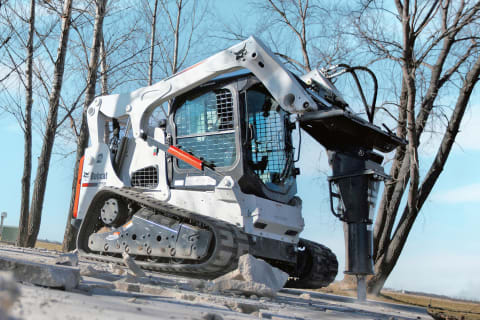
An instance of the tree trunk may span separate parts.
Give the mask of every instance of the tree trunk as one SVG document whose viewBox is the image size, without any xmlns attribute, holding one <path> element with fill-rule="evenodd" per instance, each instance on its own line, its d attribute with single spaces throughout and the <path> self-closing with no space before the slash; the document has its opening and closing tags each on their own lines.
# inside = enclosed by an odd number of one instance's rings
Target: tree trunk
<svg viewBox="0 0 480 320">
<path fill-rule="evenodd" d="M 178 9 L 177 13 L 176 24 L 174 32 L 174 48 L 173 57 L 172 70 L 172 74 L 175 74 L 178 70 L 178 61 L 179 43 L 180 27 L 182 8 L 182 0 L 177 1 L 177 9 Z"/>
<path fill-rule="evenodd" d="M 24 123 L 24 163 L 23 174 L 21 182 L 21 205 L 19 227 L 19 229 L 16 246 L 25 246 L 28 232 L 29 207 L 30 195 L 31 172 L 32 164 L 32 128 L 31 113 L 33 102 L 32 70 L 33 58 L 33 43 L 35 24 L 35 0 L 31 0 L 30 5 L 29 33 L 27 45 L 26 76 L 26 93 Z"/>
<path fill-rule="evenodd" d="M 38 161 L 37 172 L 34 184 L 34 188 L 29 217 L 28 229 L 28 233 L 26 242 L 26 246 L 34 248 L 40 227 L 42 211 L 51 155 L 57 127 L 57 121 L 59 100 L 62 86 L 64 72 L 65 58 L 67 50 L 69 33 L 71 21 L 72 0 L 65 0 L 62 18 L 62 24 L 57 57 L 54 68 L 54 73 L 51 92 L 49 98 L 49 109 L 42 147 L 40 156 Z"/>
<path fill-rule="evenodd" d="M 154 50 L 155 46 L 156 26 L 157 12 L 158 4 L 158 0 L 155 0 L 154 5 L 154 9 L 152 17 L 151 30 L 150 52 L 149 60 L 148 81 L 148 85 L 152 85 L 153 81 L 153 68 Z"/>
<path fill-rule="evenodd" d="M 455 107 L 435 158 L 427 174 L 420 187 L 409 191 L 409 193 L 415 193 L 414 204 L 406 206 L 400 219 L 398 225 L 386 251 L 380 256 L 375 265 L 375 276 L 371 278 L 368 284 L 369 292 L 378 295 L 388 277 L 392 271 L 398 260 L 407 240 L 408 236 L 419 213 L 444 167 L 456 138 L 462 120 L 473 90 L 479 79 L 480 73 L 480 55 L 466 76 L 460 89 Z"/>
<path fill-rule="evenodd" d="M 94 101 L 97 77 L 99 55 L 101 40 L 103 36 L 103 23 L 107 2 L 107 0 L 96 0 L 96 11 L 93 35 L 92 45 L 90 53 L 90 59 L 87 80 L 87 86 L 84 107 L 82 115 L 82 120 L 79 135 L 77 141 L 76 159 L 72 184 L 72 189 L 70 205 L 64 238 L 63 245 L 63 251 L 72 251 L 75 247 L 75 243 L 77 230 L 71 225 L 71 220 L 73 217 L 73 209 L 74 211 L 76 185 L 78 176 L 78 171 L 80 160 L 84 156 L 84 151 L 88 144 L 88 138 L 89 140 L 86 116 L 86 112 L 89 105 Z"/>
</svg>

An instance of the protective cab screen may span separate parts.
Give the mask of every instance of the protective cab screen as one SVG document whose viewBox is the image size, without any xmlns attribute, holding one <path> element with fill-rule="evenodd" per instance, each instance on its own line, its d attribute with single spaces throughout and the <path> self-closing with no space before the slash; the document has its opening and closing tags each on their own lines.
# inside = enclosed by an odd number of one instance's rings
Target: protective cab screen
<svg viewBox="0 0 480 320">
<path fill-rule="evenodd" d="M 177 146 L 203 160 L 207 161 L 217 167 L 227 167 L 232 165 L 236 158 L 233 103 L 231 92 L 227 89 L 221 89 L 208 92 L 191 100 L 187 100 L 184 104 L 177 109 L 175 116 Z M 191 167 L 183 161 L 177 160 L 177 164 L 180 169 L 188 169 Z"/>
<path fill-rule="evenodd" d="M 290 133 L 287 129 L 286 124 L 288 120 L 287 115 L 279 106 L 277 102 L 268 94 L 256 89 L 251 89 L 247 91 L 247 113 L 250 148 L 248 156 L 249 163 L 252 168 L 265 185 L 274 184 L 281 184 L 290 176 L 291 168 L 293 161 L 293 149 L 291 143 Z"/>
</svg>

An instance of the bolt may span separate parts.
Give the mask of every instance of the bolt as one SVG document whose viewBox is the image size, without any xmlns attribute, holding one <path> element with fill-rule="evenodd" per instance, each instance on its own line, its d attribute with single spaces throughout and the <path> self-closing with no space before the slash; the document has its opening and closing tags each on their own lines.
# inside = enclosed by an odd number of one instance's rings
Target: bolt
<svg viewBox="0 0 480 320">
<path fill-rule="evenodd" d="M 309 104 L 307 101 L 303 103 L 303 108 L 305 109 L 309 108 Z"/>
</svg>

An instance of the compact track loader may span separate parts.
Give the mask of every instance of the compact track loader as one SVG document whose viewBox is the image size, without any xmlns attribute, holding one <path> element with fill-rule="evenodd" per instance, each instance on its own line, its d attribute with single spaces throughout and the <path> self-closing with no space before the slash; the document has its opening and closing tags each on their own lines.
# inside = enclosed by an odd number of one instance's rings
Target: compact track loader
<svg viewBox="0 0 480 320">
<path fill-rule="evenodd" d="M 120 262 L 123 251 L 133 256 L 141 267 L 152 270 L 206 278 L 216 277 L 235 268 L 239 257 L 247 252 L 263 259 L 287 272 L 292 277 L 287 285 L 293 287 L 316 288 L 325 286 L 334 280 L 339 266 L 335 256 L 327 247 L 299 237 L 304 227 L 301 200 L 296 195 L 296 176 L 301 172 L 295 165 L 297 155 L 291 133 L 301 128 L 327 149 L 333 173 L 329 179 L 332 212 L 344 222 L 346 237 L 346 273 L 361 275 L 372 273 L 371 242 L 372 215 L 379 182 L 386 177 L 381 164 L 384 157 L 374 151 L 389 152 L 404 142 L 394 135 L 353 114 L 325 73 L 315 70 L 298 78 L 288 71 L 257 38 L 250 38 L 158 83 L 129 93 L 97 97 L 87 110 L 90 143 L 80 164 L 73 224 L 79 229 L 77 243 L 78 251 L 86 257 L 109 262 Z M 169 104 L 164 119 L 156 120 L 159 108 Z"/>
</svg>

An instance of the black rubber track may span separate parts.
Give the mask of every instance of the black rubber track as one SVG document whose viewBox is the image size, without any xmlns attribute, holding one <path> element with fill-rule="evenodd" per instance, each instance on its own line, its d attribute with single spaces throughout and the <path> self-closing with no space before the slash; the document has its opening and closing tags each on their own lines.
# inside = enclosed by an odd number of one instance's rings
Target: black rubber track
<svg viewBox="0 0 480 320">
<path fill-rule="evenodd" d="M 137 265 L 145 269 L 160 272 L 212 279 L 228 272 L 236 268 L 240 256 L 249 252 L 249 237 L 237 227 L 224 221 L 197 214 L 161 201 L 144 194 L 141 190 L 129 188 L 104 187 L 95 196 L 79 229 L 77 240 L 77 247 L 80 255 L 92 260 L 123 265 L 123 259 L 101 253 L 91 252 L 88 246 L 88 236 L 94 232 L 99 220 L 100 209 L 108 198 L 115 197 L 129 201 L 133 201 L 158 213 L 163 214 L 175 219 L 204 228 L 212 232 L 213 236 L 213 245 L 208 256 L 199 261 L 184 261 L 184 263 L 176 263 L 175 260 L 163 263 L 140 260 L 136 260 Z M 298 246 L 305 247 L 305 252 L 300 252 L 298 258 L 301 269 L 287 282 L 286 287 L 295 288 L 319 288 L 327 286 L 334 280 L 338 270 L 338 262 L 331 250 L 324 246 L 311 241 L 301 239 Z"/>
<path fill-rule="evenodd" d="M 299 247 L 305 247 L 305 251 L 299 253 L 298 260 L 302 259 L 302 262 L 298 261 L 302 269 L 297 276 L 290 279 L 285 286 L 291 288 L 317 289 L 328 286 L 332 282 L 333 282 L 338 272 L 338 262 L 334 253 L 328 248 L 322 245 L 302 238 L 299 243 Z"/>
<path fill-rule="evenodd" d="M 109 187 L 104 187 L 93 199 L 80 228 L 77 239 L 77 247 L 81 255 L 92 260 L 122 264 L 124 260 L 116 257 L 90 252 L 88 245 L 88 238 L 91 233 L 96 231 L 95 226 L 98 222 L 98 217 L 101 207 L 106 199 L 114 196 L 134 201 L 157 212 L 176 218 L 180 221 L 186 222 L 200 226 L 212 232 L 213 236 L 213 245 L 209 255 L 204 259 L 190 263 L 175 263 L 174 260 L 164 263 L 136 260 L 137 264 L 145 269 L 154 271 L 208 278 L 213 278 L 232 270 L 237 266 L 239 257 L 248 252 L 248 237 L 235 226 L 219 220 L 190 212 L 155 199 L 133 189 Z"/>
</svg>

